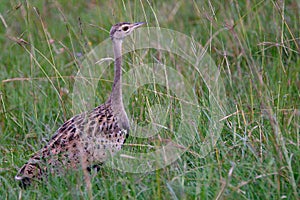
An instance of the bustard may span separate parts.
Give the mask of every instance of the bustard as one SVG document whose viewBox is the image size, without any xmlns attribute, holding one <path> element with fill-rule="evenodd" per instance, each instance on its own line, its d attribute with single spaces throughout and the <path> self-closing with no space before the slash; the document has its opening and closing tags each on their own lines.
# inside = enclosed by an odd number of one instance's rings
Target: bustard
<svg viewBox="0 0 300 200">
<path fill-rule="evenodd" d="M 115 61 L 114 66 L 114 79 L 112 91 L 107 101 L 103 104 L 90 111 L 74 116 L 63 124 L 55 133 L 47 144 L 30 158 L 27 163 L 22 166 L 15 177 L 20 182 L 22 186 L 27 186 L 35 179 L 40 179 L 46 175 L 46 172 L 55 173 L 59 169 L 77 168 L 81 166 L 88 168 L 99 165 L 105 161 L 110 154 L 114 154 L 116 151 L 120 150 L 128 135 L 129 129 L 129 122 L 122 101 L 122 71 L 121 67 L 122 61 L 122 40 L 127 36 L 131 34 L 133 30 L 143 25 L 143 22 L 135 23 L 130 23 L 124 22 L 113 25 L 110 31 L 110 35 L 113 45 L 114 57 Z"/>
</svg>

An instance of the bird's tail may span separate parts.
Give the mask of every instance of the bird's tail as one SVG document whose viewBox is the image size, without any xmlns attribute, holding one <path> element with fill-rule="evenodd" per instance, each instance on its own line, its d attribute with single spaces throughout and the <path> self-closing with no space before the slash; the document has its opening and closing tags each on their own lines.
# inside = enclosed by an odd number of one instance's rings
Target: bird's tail
<svg viewBox="0 0 300 200">
<path fill-rule="evenodd" d="M 15 177 L 15 180 L 20 181 L 20 186 L 23 188 L 25 188 L 31 184 L 32 180 L 36 179 L 40 179 L 42 175 L 42 170 L 38 161 L 34 159 L 31 159 L 27 162 L 29 163 L 24 164 Z"/>
</svg>

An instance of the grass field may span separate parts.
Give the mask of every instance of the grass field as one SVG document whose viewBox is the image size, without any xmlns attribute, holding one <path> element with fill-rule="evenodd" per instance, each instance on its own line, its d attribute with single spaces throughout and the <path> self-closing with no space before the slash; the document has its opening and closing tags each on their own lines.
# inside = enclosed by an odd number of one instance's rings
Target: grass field
<svg viewBox="0 0 300 200">
<path fill-rule="evenodd" d="M 0 199 L 299 199 L 300 191 L 300 65 L 300 3 L 296 1 L 279 1 L 265 0 L 243 1 L 234 0 L 221 3 L 217 1 L 118 1 L 114 2 L 93 0 L 87 1 L 22 1 L 12 0 L 0 4 L 0 81 Z M 220 75 L 224 83 L 227 105 L 223 120 L 224 125 L 220 137 L 212 149 L 203 158 L 201 149 L 202 139 L 208 134 L 207 123 L 212 116 L 204 115 L 209 105 L 208 90 L 197 72 L 190 69 L 180 57 L 166 52 L 158 52 L 154 49 L 130 53 L 124 60 L 124 72 L 128 71 L 133 63 L 139 63 L 134 58 L 146 53 L 145 59 L 162 63 L 173 67 L 190 81 L 191 88 L 197 97 L 198 107 L 202 109 L 196 117 L 199 123 L 194 126 L 195 139 L 181 157 L 166 167 L 144 173 L 132 173 L 121 171 L 104 166 L 98 174 L 93 174 L 90 185 L 84 180 L 82 172 L 69 172 L 63 176 L 49 177 L 48 181 L 34 184 L 26 190 L 21 190 L 13 178 L 18 170 L 34 152 L 44 146 L 58 127 L 66 120 L 75 114 L 72 109 L 72 93 L 74 85 L 74 77 L 80 68 L 84 55 L 107 38 L 111 25 L 122 21 L 136 22 L 145 21 L 149 27 L 161 27 L 171 29 L 187 35 L 204 46 L 220 71 Z M 132 104 L 128 111 L 137 121 L 146 122 L 149 115 L 148 104 L 167 105 L 174 105 L 166 119 L 167 129 L 160 134 L 166 139 L 172 138 L 170 129 L 175 131 L 181 119 L 177 112 L 178 102 L 170 102 L 162 96 L 158 97 L 155 92 L 167 93 L 166 88 L 148 84 L 134 93 L 131 99 Z M 96 102 L 103 103 L 109 94 L 114 71 L 110 68 L 98 83 Z M 145 144 L 155 148 L 162 144 L 157 138 L 139 139 L 132 136 L 127 139 L 127 144 Z M 124 147 L 137 152 L 151 151 L 141 145 L 134 148 Z"/>
</svg>

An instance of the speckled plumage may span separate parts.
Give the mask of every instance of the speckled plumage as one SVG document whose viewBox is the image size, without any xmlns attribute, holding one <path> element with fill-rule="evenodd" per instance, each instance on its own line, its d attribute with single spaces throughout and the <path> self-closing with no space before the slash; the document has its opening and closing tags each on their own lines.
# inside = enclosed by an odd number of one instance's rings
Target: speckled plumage
<svg viewBox="0 0 300 200">
<path fill-rule="evenodd" d="M 19 171 L 17 177 L 22 177 L 23 184 L 28 185 L 31 181 L 31 179 L 39 179 L 49 170 L 55 173 L 61 169 L 66 169 L 71 168 L 76 169 L 85 166 L 89 167 L 103 163 L 107 158 L 108 156 L 112 156 L 115 152 L 120 150 L 128 135 L 128 129 L 121 126 L 118 122 L 118 118 L 116 113 L 114 113 L 111 107 L 111 101 L 97 107 L 91 111 L 73 117 L 64 123 L 51 138 L 47 145 L 33 155 L 23 167 Z"/>
<path fill-rule="evenodd" d="M 111 28 L 110 36 L 113 42 L 115 61 L 115 74 L 113 88 L 108 101 L 90 111 L 74 116 L 63 124 L 55 133 L 47 144 L 30 158 L 20 169 L 15 177 L 16 180 L 21 181 L 21 185 L 26 186 L 30 184 L 35 179 L 40 179 L 49 173 L 60 173 L 61 170 L 84 168 L 88 169 L 103 163 L 109 156 L 113 156 L 115 152 L 120 150 L 125 141 L 129 131 L 129 122 L 122 101 L 122 92 L 121 81 L 122 73 L 121 68 L 122 56 L 121 49 L 122 39 L 131 33 L 136 28 L 144 23 L 118 23 Z"/>
</svg>

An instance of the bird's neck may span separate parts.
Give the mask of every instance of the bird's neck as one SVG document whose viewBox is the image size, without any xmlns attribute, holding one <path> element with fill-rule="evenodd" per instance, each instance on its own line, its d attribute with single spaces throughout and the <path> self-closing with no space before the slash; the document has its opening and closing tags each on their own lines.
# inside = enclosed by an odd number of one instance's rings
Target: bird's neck
<svg viewBox="0 0 300 200">
<path fill-rule="evenodd" d="M 123 109 L 122 94 L 122 67 L 121 69 L 122 61 L 122 40 L 113 40 L 114 62 L 115 60 L 114 67 L 114 79 L 112 91 L 110 98 L 110 99 L 112 103 L 115 108 Z"/>
</svg>

